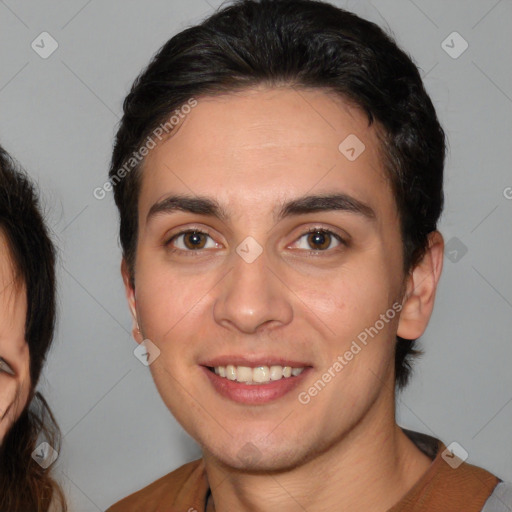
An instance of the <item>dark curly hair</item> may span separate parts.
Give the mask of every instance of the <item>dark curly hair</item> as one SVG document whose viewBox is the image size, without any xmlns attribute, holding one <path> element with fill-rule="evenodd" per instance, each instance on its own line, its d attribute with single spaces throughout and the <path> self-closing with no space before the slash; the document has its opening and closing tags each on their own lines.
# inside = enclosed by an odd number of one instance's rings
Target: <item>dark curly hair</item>
<svg viewBox="0 0 512 512">
<path fill-rule="evenodd" d="M 17 420 L 10 428 L 0 446 L 0 511 L 17 512 L 47 512 L 51 504 L 62 511 L 67 510 L 64 495 L 59 485 L 52 479 L 49 469 L 44 469 L 30 456 L 43 439 L 59 452 L 60 432 L 50 408 L 42 395 L 35 391 L 46 356 L 53 339 L 56 313 L 55 249 L 44 222 L 35 190 L 29 179 L 4 149 L 0 147 L 0 231 L 6 238 L 16 276 L 16 283 L 25 283 L 27 298 L 27 313 L 25 325 L 25 338 L 29 348 L 31 388 L 27 405 Z"/>
<path fill-rule="evenodd" d="M 127 169 L 126 164 L 150 134 L 190 98 L 233 92 L 259 85 L 322 89 L 334 93 L 360 108 L 367 116 L 369 125 L 375 123 L 380 140 L 384 167 L 389 177 L 399 214 L 403 246 L 404 273 L 408 273 L 420 261 L 428 246 L 428 234 L 435 230 L 443 207 L 443 174 L 445 155 L 445 135 L 416 66 L 408 55 L 398 47 L 394 39 L 375 24 L 327 3 L 309 0 L 239 0 L 220 9 L 198 25 L 185 29 L 166 42 L 134 83 L 124 102 L 124 111 L 115 140 L 109 175 L 120 217 L 120 241 L 134 286 L 134 262 L 137 239 L 137 208 L 141 179 L 141 162 Z M 402 389 L 408 382 L 412 357 L 422 353 L 415 346 L 416 341 L 397 338 L 395 357 L 396 388 Z"/>
</svg>

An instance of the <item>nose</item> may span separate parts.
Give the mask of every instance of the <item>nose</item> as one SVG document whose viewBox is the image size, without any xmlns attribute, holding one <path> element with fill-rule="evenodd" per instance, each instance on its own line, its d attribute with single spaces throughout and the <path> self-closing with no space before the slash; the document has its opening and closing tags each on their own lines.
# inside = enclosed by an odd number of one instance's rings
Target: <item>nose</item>
<svg viewBox="0 0 512 512">
<path fill-rule="evenodd" d="M 233 268 L 222 281 L 219 288 L 219 294 L 215 301 L 213 314 L 216 322 L 227 328 L 248 334 L 252 334 L 265 329 L 274 329 L 289 323 L 293 317 L 293 311 L 290 299 L 291 292 L 280 278 L 277 269 L 272 269 L 265 251 L 253 261 L 249 262 L 237 254 L 233 254 Z"/>
</svg>

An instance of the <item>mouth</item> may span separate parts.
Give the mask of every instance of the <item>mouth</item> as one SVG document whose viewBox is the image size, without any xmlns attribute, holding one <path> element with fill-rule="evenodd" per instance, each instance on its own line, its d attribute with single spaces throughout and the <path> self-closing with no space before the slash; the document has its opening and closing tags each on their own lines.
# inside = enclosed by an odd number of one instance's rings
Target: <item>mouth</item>
<svg viewBox="0 0 512 512">
<path fill-rule="evenodd" d="M 298 367 L 275 365 L 265 366 L 267 365 L 253 367 L 247 366 L 239 366 L 230 364 L 225 366 L 224 365 L 212 367 L 206 367 L 212 372 L 221 378 L 251 385 L 259 385 L 299 376 L 304 371 L 305 367 Z"/>
<path fill-rule="evenodd" d="M 222 397 L 238 403 L 249 405 L 261 405 L 275 401 L 289 394 L 306 379 L 313 367 L 302 362 L 296 362 L 281 360 L 262 359 L 255 361 L 240 360 L 229 360 L 224 359 L 200 365 L 214 391 Z"/>
</svg>

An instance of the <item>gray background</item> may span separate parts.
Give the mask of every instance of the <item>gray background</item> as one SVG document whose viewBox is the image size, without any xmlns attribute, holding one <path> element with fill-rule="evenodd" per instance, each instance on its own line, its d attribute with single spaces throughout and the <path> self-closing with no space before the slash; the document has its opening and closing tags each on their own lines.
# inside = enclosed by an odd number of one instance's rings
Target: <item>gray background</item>
<svg viewBox="0 0 512 512">
<path fill-rule="evenodd" d="M 134 78 L 158 48 L 177 31 L 199 21 L 221 3 L 213 0 L 89 1 L 0 1 L 0 141 L 38 181 L 59 250 L 60 314 L 57 336 L 39 387 L 53 406 L 64 435 L 62 451 L 54 467 L 75 511 L 98 511 L 200 454 L 196 446 L 180 428 L 160 400 L 148 370 L 132 355 L 136 345 L 129 333 L 131 324 L 119 274 L 120 254 L 117 236 L 117 213 L 110 193 L 102 201 L 93 198 L 93 190 L 105 182 L 112 142 L 123 99 Z M 433 317 L 422 342 L 427 354 L 418 362 L 412 384 L 398 399 L 400 424 L 441 438 L 447 445 L 455 440 L 469 452 L 469 462 L 483 466 L 504 479 L 512 481 L 512 371 L 512 273 L 509 266 L 512 241 L 512 188 L 511 155 L 512 115 L 512 1 L 375 0 L 371 2 L 336 2 L 391 30 L 419 66 L 450 142 L 445 181 L 446 205 L 440 228 L 452 254 L 447 253 Z M 48 59 L 42 59 L 30 46 L 42 31 L 48 31 L 60 46 Z M 455 60 L 440 45 L 455 30 L 470 44 L 467 50 Z"/>
</svg>

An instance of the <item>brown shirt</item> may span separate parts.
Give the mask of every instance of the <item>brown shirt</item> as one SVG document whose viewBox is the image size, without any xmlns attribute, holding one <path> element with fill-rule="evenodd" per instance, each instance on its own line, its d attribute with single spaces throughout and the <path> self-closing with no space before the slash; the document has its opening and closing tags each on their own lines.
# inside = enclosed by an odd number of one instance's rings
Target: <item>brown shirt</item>
<svg viewBox="0 0 512 512">
<path fill-rule="evenodd" d="M 442 442 L 430 436 L 403 429 L 410 439 L 426 454 L 433 460 L 431 466 L 399 502 L 387 512 L 480 512 L 486 501 L 500 480 L 486 470 L 464 462 L 454 469 L 442 456 L 446 448 Z M 204 512 L 209 489 L 203 458 L 184 465 L 137 492 L 125 498 L 109 508 L 106 512 Z M 449 456 L 450 461 L 455 460 Z"/>
</svg>

